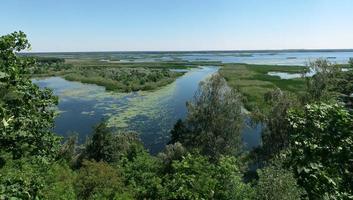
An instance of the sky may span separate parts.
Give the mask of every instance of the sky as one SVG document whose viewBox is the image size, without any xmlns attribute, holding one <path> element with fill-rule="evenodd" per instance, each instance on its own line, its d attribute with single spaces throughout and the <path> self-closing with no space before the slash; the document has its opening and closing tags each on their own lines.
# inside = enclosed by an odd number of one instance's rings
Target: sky
<svg viewBox="0 0 353 200">
<path fill-rule="evenodd" d="M 32 45 L 31 52 L 64 52 L 87 51 L 177 51 L 208 50 L 253 50 L 276 49 L 353 49 L 353 0 L 1 0 L 0 7 L 0 36 L 15 31 L 21 30 L 26 33 Z"/>
</svg>

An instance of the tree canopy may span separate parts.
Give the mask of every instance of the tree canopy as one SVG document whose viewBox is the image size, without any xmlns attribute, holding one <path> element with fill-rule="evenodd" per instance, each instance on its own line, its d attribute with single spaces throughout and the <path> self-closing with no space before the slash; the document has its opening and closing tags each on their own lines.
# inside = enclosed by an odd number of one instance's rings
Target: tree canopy
<svg viewBox="0 0 353 200">
<path fill-rule="evenodd" d="M 178 121 L 171 133 L 171 143 L 175 142 L 179 142 L 189 149 L 197 147 L 201 152 L 202 154 L 207 155 L 213 158 L 218 158 L 222 155 L 237 155 L 242 149 L 240 132 L 242 127 L 243 117 L 241 111 L 242 105 L 240 95 L 239 93 L 228 86 L 225 79 L 218 74 L 216 74 L 200 84 L 193 101 L 187 103 L 188 115 L 184 121 Z"/>
<path fill-rule="evenodd" d="M 26 35 L 22 32 L 14 32 L 14 33 L 0 37 L 0 120 L 1 118 L 0 129 L 1 133 L 0 138 L 0 147 L 2 151 L 11 152 L 14 157 L 18 158 L 26 154 L 30 155 L 45 156 L 54 156 L 59 146 L 59 141 L 61 139 L 50 131 L 53 126 L 54 107 L 57 103 L 57 98 L 53 95 L 51 91 L 46 89 L 42 90 L 37 86 L 31 82 L 28 72 L 29 68 L 34 66 L 35 62 L 33 59 L 20 57 L 16 54 L 20 51 L 30 48 Z"/>
</svg>

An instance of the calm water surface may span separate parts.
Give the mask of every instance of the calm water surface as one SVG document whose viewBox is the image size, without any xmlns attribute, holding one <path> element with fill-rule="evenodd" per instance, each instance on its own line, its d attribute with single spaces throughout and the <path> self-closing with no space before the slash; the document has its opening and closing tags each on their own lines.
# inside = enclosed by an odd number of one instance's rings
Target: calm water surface
<svg viewBox="0 0 353 200">
<path fill-rule="evenodd" d="M 112 92 L 106 92 L 104 87 L 76 82 L 67 81 L 59 77 L 53 77 L 42 79 L 36 79 L 32 81 L 42 87 L 47 87 L 53 89 L 55 95 L 59 95 L 59 106 L 60 114 L 56 117 L 54 131 L 61 135 L 66 136 L 72 132 L 77 132 L 81 143 L 92 131 L 92 127 L 103 120 L 107 120 L 108 125 L 122 131 L 132 130 L 140 133 L 141 138 L 150 152 L 155 153 L 161 150 L 169 139 L 169 132 L 177 120 L 186 116 L 187 112 L 185 103 L 192 99 L 200 81 L 217 72 L 218 67 L 204 67 L 196 69 L 192 69 L 173 83 L 155 91 L 149 92 L 120 93 Z M 245 127 L 244 132 L 244 139 L 249 147 L 258 145 L 259 140 L 259 134 L 252 134 L 260 132 L 258 128 Z"/>
</svg>

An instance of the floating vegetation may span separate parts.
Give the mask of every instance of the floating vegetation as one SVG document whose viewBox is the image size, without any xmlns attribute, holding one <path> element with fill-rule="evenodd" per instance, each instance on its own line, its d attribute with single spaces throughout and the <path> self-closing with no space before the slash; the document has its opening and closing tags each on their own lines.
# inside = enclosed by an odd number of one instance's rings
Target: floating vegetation
<svg viewBox="0 0 353 200">
<path fill-rule="evenodd" d="M 184 117 L 186 111 L 185 102 L 191 99 L 196 89 L 199 82 L 217 71 L 219 68 L 211 67 L 205 67 L 201 68 L 192 68 L 182 76 L 172 83 L 162 87 L 157 90 L 122 93 L 110 91 L 106 91 L 104 87 L 91 84 L 85 84 L 78 82 L 71 82 L 59 77 L 52 77 L 33 82 L 35 82 L 42 87 L 51 87 L 59 98 L 59 108 L 68 111 L 63 115 L 58 115 L 55 126 L 57 133 L 64 135 L 69 131 L 75 131 L 79 133 L 81 139 L 88 135 L 92 131 L 91 127 L 103 120 L 107 122 L 108 126 L 119 131 L 135 131 L 142 134 L 144 142 L 152 146 L 157 146 L 166 141 L 169 136 L 168 133 L 177 119 Z M 71 119 L 79 119 L 75 122 Z"/>
<path fill-rule="evenodd" d="M 107 122 L 109 127 L 128 128 L 128 122 L 132 119 L 138 116 L 147 116 L 152 119 L 156 119 L 163 108 L 163 103 L 167 101 L 171 96 L 172 93 L 175 88 L 176 84 L 173 83 L 164 87 L 159 90 L 152 92 L 139 92 L 139 97 L 131 98 L 127 98 L 127 104 L 125 108 L 117 107 L 113 105 L 108 108 L 115 112 L 118 114 L 113 115 L 109 118 Z"/>
<path fill-rule="evenodd" d="M 88 115 L 93 116 L 95 113 L 95 111 L 84 111 L 80 113 L 84 115 Z"/>
</svg>

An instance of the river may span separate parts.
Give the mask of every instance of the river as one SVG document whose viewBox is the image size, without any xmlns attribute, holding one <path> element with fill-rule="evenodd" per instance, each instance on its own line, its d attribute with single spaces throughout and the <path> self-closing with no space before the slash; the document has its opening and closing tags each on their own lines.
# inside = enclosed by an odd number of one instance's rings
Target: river
<svg viewBox="0 0 353 200">
<path fill-rule="evenodd" d="M 203 67 L 190 70 L 184 75 L 178 78 L 175 82 L 155 91 L 148 91 L 128 93 L 107 92 L 104 87 L 90 84 L 85 84 L 67 81 L 59 77 L 54 77 L 32 80 L 41 87 L 47 87 L 53 89 L 55 95 L 59 96 L 59 114 L 56 118 L 54 131 L 60 135 L 67 136 L 75 132 L 79 135 L 79 142 L 84 142 L 87 136 L 91 134 L 93 126 L 104 120 L 112 127 L 119 131 L 135 131 L 140 133 L 141 138 L 147 148 L 153 153 L 159 152 L 164 146 L 169 139 L 169 132 L 177 120 L 185 117 L 187 113 L 186 106 L 186 102 L 192 99 L 200 81 L 217 72 L 218 67 Z M 318 51 L 302 52 L 270 51 L 268 52 L 130 52 L 106 52 L 37 54 L 40 56 L 52 56 L 66 58 L 76 58 L 81 59 L 90 58 L 106 60 L 113 59 L 119 62 L 139 62 L 167 60 L 210 61 L 217 61 L 225 63 L 273 64 L 284 65 L 305 65 L 309 62 L 319 58 L 324 58 L 336 63 L 347 63 L 349 58 L 353 56 L 353 51 Z M 259 145 L 261 134 L 261 125 L 253 127 L 245 126 L 242 134 L 246 149 L 250 149 Z"/>
<path fill-rule="evenodd" d="M 60 97 L 58 106 L 59 113 L 55 120 L 55 126 L 54 131 L 60 135 L 67 136 L 74 132 L 78 134 L 79 138 L 79 142 L 83 143 L 87 136 L 91 134 L 93 126 L 101 121 L 106 120 L 109 126 L 113 127 L 118 131 L 135 131 L 139 133 L 142 140 L 151 153 L 155 153 L 161 150 L 169 139 L 169 133 L 176 121 L 181 118 L 185 117 L 187 113 L 186 106 L 186 102 L 192 99 L 194 94 L 198 87 L 199 82 L 218 71 L 218 67 L 199 67 L 191 70 L 180 77 L 173 83 L 154 91 L 144 91 L 128 93 L 107 92 L 104 87 L 90 84 L 84 84 L 77 82 L 71 82 L 59 77 L 52 77 L 41 79 L 34 79 L 33 82 L 41 87 L 51 88 L 56 96 Z M 252 141 L 252 136 L 248 137 L 244 137 Z"/>
</svg>

